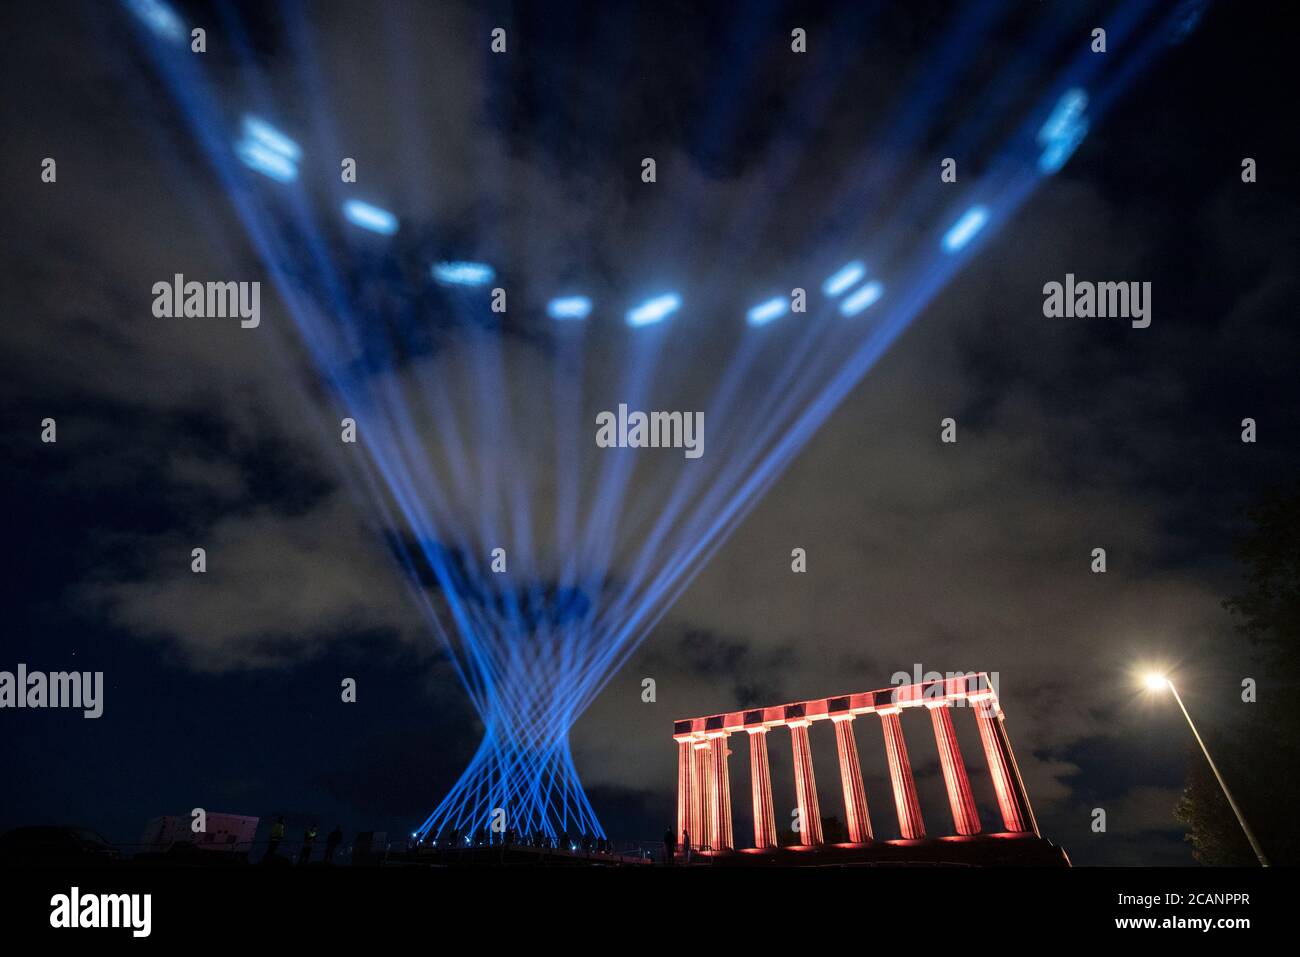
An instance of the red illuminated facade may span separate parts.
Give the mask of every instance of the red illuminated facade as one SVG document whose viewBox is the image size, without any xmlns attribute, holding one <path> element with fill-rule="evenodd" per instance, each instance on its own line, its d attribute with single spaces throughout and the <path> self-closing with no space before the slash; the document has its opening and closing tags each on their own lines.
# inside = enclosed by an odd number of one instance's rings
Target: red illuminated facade
<svg viewBox="0 0 1300 957">
<path fill-rule="evenodd" d="M 748 739 L 754 827 L 753 848 L 763 852 L 777 845 L 767 738 L 773 728 L 785 727 L 791 736 L 799 842 L 810 849 L 824 843 L 809 733 L 821 722 L 828 722 L 835 732 L 844 812 L 850 845 L 872 845 L 873 831 L 858 755 L 855 728 L 859 720 L 879 720 L 899 830 L 905 841 L 923 841 L 927 834 L 903 730 L 902 715 L 910 709 L 926 709 L 935 738 L 948 801 L 949 834 L 968 839 L 983 832 L 953 720 L 968 711 L 976 721 L 1001 820 L 1001 835 L 1040 836 L 1005 728 L 1003 713 L 987 676 L 981 673 L 886 689 L 677 721 L 673 733 L 679 749 L 678 840 L 698 850 L 722 854 L 736 849 L 732 824 L 728 741 L 742 731 Z"/>
</svg>

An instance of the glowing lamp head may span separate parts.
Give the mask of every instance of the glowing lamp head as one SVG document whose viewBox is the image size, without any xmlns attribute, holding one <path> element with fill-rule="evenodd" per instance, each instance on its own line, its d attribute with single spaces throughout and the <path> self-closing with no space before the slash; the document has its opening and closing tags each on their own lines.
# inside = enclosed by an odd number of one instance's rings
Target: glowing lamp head
<svg viewBox="0 0 1300 957">
<path fill-rule="evenodd" d="M 855 260 L 846 264 L 826 279 L 822 286 L 823 293 L 829 297 L 837 297 L 845 292 L 863 278 L 866 272 L 865 265 L 860 261 Z"/>
<path fill-rule="evenodd" d="M 469 286 L 481 286 L 495 279 L 495 271 L 489 264 L 477 262 L 451 261 L 436 263 L 430 268 L 435 281 L 444 285 Z"/>
<path fill-rule="evenodd" d="M 550 300 L 547 305 L 547 313 L 551 318 L 559 320 L 572 319 L 584 319 L 590 314 L 592 306 L 590 298 L 578 295 L 560 297 Z"/>
<path fill-rule="evenodd" d="M 1169 685 L 1168 679 L 1163 674 L 1152 672 L 1144 676 L 1144 683 L 1149 690 L 1156 691 L 1164 691 Z"/>
<path fill-rule="evenodd" d="M 343 207 L 343 212 L 346 219 L 353 224 L 368 231 L 387 236 L 395 233 L 398 228 L 397 216 L 388 211 L 359 200 L 348 200 Z"/>
<path fill-rule="evenodd" d="M 840 306 L 840 312 L 845 316 L 855 316 L 877 301 L 883 293 L 883 285 L 878 281 L 873 280 L 860 287 L 843 300 Z"/>
<path fill-rule="evenodd" d="M 650 299 L 627 312 L 626 321 L 629 326 L 640 327 L 660 322 L 679 309 L 682 303 L 681 297 L 675 293 L 666 293 Z"/>
<path fill-rule="evenodd" d="M 989 220 L 989 210 L 984 205 L 975 205 L 966 210 L 945 234 L 942 240 L 942 246 L 945 252 L 950 254 L 955 253 L 967 246 L 978 233 L 982 230 Z"/>
<path fill-rule="evenodd" d="M 755 327 L 764 325 L 781 317 L 789 311 L 789 301 L 784 297 L 778 296 L 767 300 L 749 309 L 746 315 L 748 324 Z"/>
</svg>

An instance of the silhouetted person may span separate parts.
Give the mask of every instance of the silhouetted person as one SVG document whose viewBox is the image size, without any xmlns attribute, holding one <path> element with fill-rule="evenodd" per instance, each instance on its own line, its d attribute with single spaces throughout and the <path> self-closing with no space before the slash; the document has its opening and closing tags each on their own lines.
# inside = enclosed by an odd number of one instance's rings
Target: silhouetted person
<svg viewBox="0 0 1300 957">
<path fill-rule="evenodd" d="M 665 831 L 664 837 L 665 855 L 665 863 L 670 865 L 674 863 L 674 859 L 676 846 L 674 831 L 670 828 Z"/>
<path fill-rule="evenodd" d="M 689 831 L 687 830 L 683 830 L 682 838 L 683 858 L 685 863 L 689 863 L 691 858 L 692 847 L 691 847 Z"/>
<path fill-rule="evenodd" d="M 343 836 L 340 825 L 336 825 L 336 828 L 327 836 L 327 840 L 325 848 L 324 863 L 331 864 L 336 850 L 342 840 Z"/>
<path fill-rule="evenodd" d="M 263 859 L 263 863 L 274 857 L 283 839 L 285 831 L 285 825 L 283 816 L 279 816 L 277 820 L 272 826 L 270 832 L 267 851 Z"/>
<path fill-rule="evenodd" d="M 298 861 L 299 865 L 304 865 L 309 862 L 313 851 L 314 844 L 317 834 L 317 826 L 313 823 L 305 830 L 304 835 L 303 842 Z"/>
</svg>

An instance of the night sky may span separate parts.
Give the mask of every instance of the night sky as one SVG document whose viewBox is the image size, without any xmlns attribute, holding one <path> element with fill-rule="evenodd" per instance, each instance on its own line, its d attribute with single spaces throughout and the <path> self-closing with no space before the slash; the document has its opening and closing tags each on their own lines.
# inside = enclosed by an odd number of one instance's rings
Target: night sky
<svg viewBox="0 0 1300 957">
<path fill-rule="evenodd" d="M 574 725 L 573 754 L 594 807 L 615 840 L 658 840 L 676 811 L 675 719 L 887 686 L 896 671 L 997 671 L 1010 736 L 1043 832 L 1080 864 L 1191 864 L 1173 809 L 1193 754 L 1174 707 L 1133 692 L 1135 665 L 1172 665 L 1206 735 L 1259 720 L 1240 700 L 1241 678 L 1256 677 L 1263 697 L 1291 677 L 1264 672 L 1220 605 L 1241 583 L 1231 550 L 1246 504 L 1300 465 L 1294 314 L 1298 227 L 1291 36 L 1254 4 L 1222 3 L 1136 78 L 1067 164 L 993 234 L 834 412 Z M 152 816 L 197 808 L 243 814 L 402 835 L 424 819 L 469 760 L 482 730 L 387 547 L 326 444 L 336 416 L 293 347 L 290 321 L 222 186 L 139 47 L 129 15 L 116 4 L 50 2 L 5 8 L 1 368 L 6 612 L 0 669 L 104 671 L 106 712 L 97 721 L 59 710 L 0 712 L 0 825 L 75 823 L 132 843 Z M 801 7 L 761 1 L 735 4 L 313 4 L 177 3 L 186 21 L 209 29 L 208 70 L 232 119 L 264 99 L 311 150 L 331 139 L 361 166 L 357 193 L 401 212 L 404 255 L 461 250 L 513 267 L 521 304 L 583 282 L 597 301 L 580 418 L 543 425 L 528 420 L 526 395 L 511 396 L 519 445 L 483 460 L 534 485 L 537 515 L 554 508 L 537 442 L 568 429 L 589 444 L 593 410 L 615 407 L 630 338 L 623 305 L 665 280 L 709 294 L 673 318 L 671 362 L 654 407 L 704 407 L 745 334 L 742 311 L 764 293 L 756 276 L 815 288 L 854 240 L 895 228 L 901 248 L 920 233 L 901 197 L 919 185 L 938 194 L 942 136 L 972 119 L 970 98 L 1012 62 L 1044 15 L 1067 16 L 1061 51 L 1075 53 L 1120 5 L 1000 4 L 959 82 L 938 90 L 908 148 L 883 124 L 936 66 L 934 46 L 959 14 L 942 2 Z M 154 318 L 151 285 L 178 272 L 197 278 L 262 279 L 263 328 Z M 1152 283 L 1152 324 L 1043 318 L 1042 285 L 1065 277 Z M 461 410 L 474 404 L 458 328 L 423 298 L 429 340 L 382 374 L 403 378 L 436 367 Z M 552 367 L 546 320 L 523 306 L 496 330 L 517 389 Z M 908 727 L 923 805 L 937 826 L 947 813 L 933 740 L 920 724 Z M 857 732 L 872 815 L 889 829 L 888 778 L 877 733 Z M 823 813 L 842 815 L 832 735 L 813 731 Z M 771 735 L 778 827 L 794 801 L 787 736 Z M 864 161 L 887 171 L 876 192 L 825 208 Z M 731 767 L 737 835 L 749 829 L 747 758 L 740 747 Z M 993 125 L 958 162 L 972 182 L 1008 131 Z M 794 136 L 797 160 L 774 193 L 764 172 L 774 144 Z M 992 813 L 972 723 L 959 731 L 987 821 Z M 662 471 L 638 472 L 624 501 L 653 512 Z M 1008 80 L 1006 98 L 1041 96 L 1044 72 L 1028 69 Z M 794 93 L 821 70 L 832 98 L 812 111 Z M 756 409 L 772 381 L 761 363 L 746 378 L 745 408 Z M 193 546 L 207 545 L 213 570 L 201 578 L 188 571 Z M 490 61 L 488 32 L 506 26 L 512 52 Z M 364 244 L 349 277 L 387 261 Z M 730 231 L 763 205 L 737 256 Z M 659 158 L 659 183 L 640 181 L 641 157 Z M 789 52 L 791 28 L 808 29 L 808 54 Z M 357 679 L 358 703 L 339 702 L 340 678 Z M 707 423 L 719 457 L 732 422 Z M 958 420 L 958 443 L 939 442 L 944 417 Z M 790 572 L 793 547 L 807 549 L 808 573 Z M 58 420 L 58 443 L 40 442 L 43 418 Z M 1088 569 L 1094 547 L 1107 549 L 1106 575 Z M 57 183 L 39 180 L 45 156 L 58 159 Z M 1241 442 L 1242 418 L 1258 420 L 1258 442 Z M 336 156 L 306 175 L 338 180 Z M 1242 158 L 1257 159 L 1258 182 L 1242 183 Z M 1093 808 L 1107 810 L 1108 832 L 1091 831 Z M 643 678 L 656 679 L 657 702 L 642 702 Z M 621 541 L 608 574 L 628 573 Z"/>
</svg>

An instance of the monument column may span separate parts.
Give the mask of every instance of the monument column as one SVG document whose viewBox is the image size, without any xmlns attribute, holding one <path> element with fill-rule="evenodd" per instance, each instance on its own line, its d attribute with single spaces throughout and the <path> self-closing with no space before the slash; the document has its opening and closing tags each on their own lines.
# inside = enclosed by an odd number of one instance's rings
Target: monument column
<svg viewBox="0 0 1300 957">
<path fill-rule="evenodd" d="M 694 763 L 694 791 L 696 799 L 693 806 L 694 818 L 691 834 L 692 846 L 697 850 L 710 846 L 711 811 L 709 807 L 709 799 L 711 792 L 708 759 L 711 753 L 707 741 L 698 741 L 693 745 Z"/>
<path fill-rule="evenodd" d="M 852 722 L 855 718 L 851 715 L 838 715 L 831 718 L 835 728 L 840 771 L 849 841 L 853 843 L 864 843 L 872 840 L 872 831 Z"/>
<path fill-rule="evenodd" d="M 1003 724 L 1004 716 L 994 697 L 972 700 L 991 777 L 993 781 L 1005 829 L 1010 832 L 1030 832 L 1037 834 L 1038 830 Z"/>
<path fill-rule="evenodd" d="M 899 717 L 902 708 L 894 707 L 877 711 L 881 718 L 892 785 L 901 834 L 904 839 L 924 839 L 925 829 L 920 809 L 913 775 Z"/>
<path fill-rule="evenodd" d="M 823 835 L 808 733 L 810 722 L 806 719 L 798 719 L 787 723 L 791 732 L 797 797 L 800 825 L 800 840 L 803 845 L 819 845 L 823 843 Z"/>
<path fill-rule="evenodd" d="M 695 799 L 693 743 L 690 737 L 676 738 L 679 747 L 678 766 L 679 779 L 678 788 L 678 806 L 676 838 L 678 845 L 682 846 L 684 851 L 685 835 L 689 832 L 693 840 L 695 836 L 693 819 Z"/>
<path fill-rule="evenodd" d="M 771 785 L 769 759 L 766 739 L 768 727 L 747 728 L 751 763 L 751 777 L 755 848 L 775 847 L 777 842 Z"/>
<path fill-rule="evenodd" d="M 956 831 L 961 835 L 972 835 L 980 832 L 981 827 L 966 768 L 958 744 L 948 704 L 944 702 L 927 703 L 934 729 L 945 784 Z"/>
<path fill-rule="evenodd" d="M 708 735 L 711 747 L 712 783 L 712 811 L 713 817 L 711 829 L 714 850 L 732 850 L 734 846 L 733 827 L 729 781 L 727 732 L 719 732 Z"/>
</svg>

